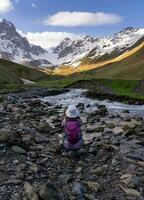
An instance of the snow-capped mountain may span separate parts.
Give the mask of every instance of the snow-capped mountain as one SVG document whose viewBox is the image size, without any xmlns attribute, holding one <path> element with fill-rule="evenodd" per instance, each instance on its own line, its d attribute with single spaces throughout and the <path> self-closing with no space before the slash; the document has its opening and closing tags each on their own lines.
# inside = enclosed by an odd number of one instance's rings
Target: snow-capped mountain
<svg viewBox="0 0 144 200">
<path fill-rule="evenodd" d="M 85 58 L 94 59 L 100 58 L 101 56 L 115 54 L 115 53 L 120 54 L 127 50 L 134 44 L 142 37 L 144 36 L 144 29 L 137 29 L 129 27 L 124 29 L 121 31 L 111 36 L 100 38 L 93 37 L 86 35 L 81 38 L 82 39 L 73 40 L 69 38 L 65 38 L 59 45 L 54 48 L 50 49 L 49 51 L 44 49 L 39 46 L 34 45 L 30 44 L 28 40 L 20 35 L 16 30 L 15 26 L 10 22 L 4 19 L 0 24 L 0 57 L 19 63 L 24 63 L 31 66 L 42 67 L 50 67 L 64 65 L 68 65 L 74 67 L 79 66 Z"/>
<path fill-rule="evenodd" d="M 34 57 L 39 57 L 40 60 L 41 55 L 46 53 L 48 52 L 39 46 L 33 45 L 31 45 L 28 41 L 28 40 L 20 35 L 16 30 L 15 26 L 10 22 L 6 20 L 2 20 L 4 21 L 0 22 L 0 57 L 4 59 L 10 60 L 18 63 L 22 63 L 34 61 Z M 47 66 L 51 65 L 49 61 L 41 60 L 41 62 L 37 61 L 41 64 L 38 66 L 43 66 L 43 61 L 45 66 L 46 61 L 49 65 Z"/>
<path fill-rule="evenodd" d="M 61 61 L 60 62 L 60 64 L 63 62 L 74 67 L 78 66 L 81 62 L 82 59 L 86 56 L 90 58 L 99 57 L 100 57 L 106 54 L 110 54 L 117 51 L 117 52 L 122 53 L 128 49 L 134 44 L 142 37 L 144 36 L 144 29 L 137 29 L 129 27 L 124 29 L 118 33 L 114 34 L 114 35 L 102 38 L 96 38 L 89 36 L 85 36 L 81 39 L 73 41 L 67 38 L 63 41 L 62 41 L 60 45 L 53 50 L 58 53 L 57 60 Z"/>
</svg>

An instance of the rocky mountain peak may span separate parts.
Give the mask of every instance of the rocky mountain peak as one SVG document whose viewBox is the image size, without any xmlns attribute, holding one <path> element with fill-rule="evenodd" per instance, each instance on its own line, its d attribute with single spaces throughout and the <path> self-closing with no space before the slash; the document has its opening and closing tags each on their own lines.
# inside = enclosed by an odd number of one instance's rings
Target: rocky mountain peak
<svg viewBox="0 0 144 200">
<path fill-rule="evenodd" d="M 8 36 L 9 35 L 14 36 L 16 33 L 16 29 L 14 25 L 10 22 L 4 19 L 4 20 L 0 22 L 0 34 L 3 35 L 7 35 Z"/>
<path fill-rule="evenodd" d="M 134 32 L 138 30 L 139 29 L 131 27 L 127 27 L 122 30 L 126 33 Z"/>
<path fill-rule="evenodd" d="M 70 38 L 66 37 L 65 39 L 64 37 L 64 41 L 63 39 L 60 44 L 55 48 L 54 47 L 53 53 L 58 53 L 68 46 L 71 42 L 72 40 Z"/>
<path fill-rule="evenodd" d="M 123 34 L 127 35 L 138 31 L 139 29 L 131 27 L 127 27 L 123 29 L 119 32 L 114 35 L 121 35 L 119 34 L 125 35 Z"/>
<path fill-rule="evenodd" d="M 86 36 L 83 36 L 82 40 L 89 42 L 94 42 L 94 38 L 93 37 L 89 35 L 84 35 Z"/>
<path fill-rule="evenodd" d="M 69 37 L 65 37 L 67 38 L 64 38 L 63 42 L 71 42 L 71 39 Z"/>
<path fill-rule="evenodd" d="M 12 23 L 5 19 L 4 20 L 0 22 L 0 56 L 5 59 L 17 62 L 22 62 L 22 64 L 24 60 L 29 60 L 29 61 L 33 60 L 37 60 L 40 58 L 36 58 L 42 54 L 44 54 L 48 52 L 39 46 L 33 45 L 32 46 L 29 42 L 26 37 L 22 37 L 17 31 L 15 27 Z M 40 59 L 42 59 L 41 57 Z"/>
<path fill-rule="evenodd" d="M 15 30 L 15 27 L 12 22 L 9 21 L 5 19 L 2 19 L 4 20 L 0 22 L 0 26 L 4 26 L 3 27 Z"/>
</svg>

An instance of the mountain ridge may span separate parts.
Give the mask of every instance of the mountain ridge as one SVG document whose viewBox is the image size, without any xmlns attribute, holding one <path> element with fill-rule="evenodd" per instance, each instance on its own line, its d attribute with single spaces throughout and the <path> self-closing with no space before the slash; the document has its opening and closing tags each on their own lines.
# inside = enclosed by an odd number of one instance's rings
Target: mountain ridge
<svg viewBox="0 0 144 200">
<path fill-rule="evenodd" d="M 64 65 L 60 67 L 55 69 L 53 72 L 54 74 L 58 75 L 62 74 L 64 75 L 68 75 L 75 74 L 88 71 L 95 70 L 99 68 L 103 68 L 108 65 L 111 65 L 115 63 L 116 65 L 119 62 L 124 60 L 132 56 L 134 55 L 132 54 L 137 54 L 137 53 L 140 49 L 144 49 L 144 37 L 143 37 L 134 44 L 133 47 L 130 48 L 129 51 L 127 51 L 120 55 L 115 57 L 112 59 L 102 61 L 91 64 L 82 65 L 76 68 L 72 68 L 69 66 L 64 66 Z M 140 59 L 143 59 L 143 63 L 144 61 L 144 59 L 142 58 Z"/>
<path fill-rule="evenodd" d="M 109 60 L 119 56 L 130 49 L 138 40 L 144 36 L 144 28 L 140 29 L 136 28 L 128 27 L 113 35 L 101 38 L 94 37 L 87 35 L 82 36 L 82 38 L 74 40 L 70 39 L 71 38 L 66 38 L 62 40 L 60 44 L 48 51 L 38 46 L 29 43 L 29 42 L 26 38 L 21 36 L 16 30 L 14 24 L 4 19 L 0 24 L 0 57 L 7 60 L 11 60 L 11 61 L 29 66 L 54 69 L 52 67 L 59 67 L 68 65 L 73 68 L 77 68 L 82 65 L 89 64 L 93 64 L 105 60 Z"/>
</svg>

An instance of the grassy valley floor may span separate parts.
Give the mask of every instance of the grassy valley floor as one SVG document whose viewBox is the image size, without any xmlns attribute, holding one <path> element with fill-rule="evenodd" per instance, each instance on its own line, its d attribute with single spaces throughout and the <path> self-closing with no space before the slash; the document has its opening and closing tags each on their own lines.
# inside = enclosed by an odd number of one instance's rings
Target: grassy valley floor
<svg viewBox="0 0 144 200">
<path fill-rule="evenodd" d="M 88 95 L 89 97 L 103 99 L 108 99 L 116 101 L 120 101 L 125 103 L 142 104 L 144 103 L 144 81 L 140 80 L 123 80 L 103 79 L 81 79 L 77 77 L 77 78 L 68 77 L 66 78 L 60 78 L 56 80 L 42 81 L 40 81 L 34 84 L 30 84 L 24 85 L 20 84 L 2 85 L 0 87 L 0 92 L 1 96 L 8 93 L 20 93 L 25 91 L 25 90 L 34 92 L 33 91 L 33 89 L 39 90 L 42 89 L 52 89 L 50 90 L 56 89 L 60 90 L 64 88 L 78 88 L 87 89 L 89 90 Z"/>
</svg>

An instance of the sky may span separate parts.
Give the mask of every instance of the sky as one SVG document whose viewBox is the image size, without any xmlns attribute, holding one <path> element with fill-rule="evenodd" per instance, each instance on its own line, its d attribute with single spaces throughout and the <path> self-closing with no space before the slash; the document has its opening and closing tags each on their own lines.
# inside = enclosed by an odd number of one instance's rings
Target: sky
<svg viewBox="0 0 144 200">
<path fill-rule="evenodd" d="M 60 41 L 66 37 L 69 37 L 73 39 L 77 39 L 86 34 L 97 37 L 102 37 L 110 35 L 117 32 L 126 27 L 130 26 L 138 28 L 144 28 L 144 14 L 143 10 L 144 6 L 144 0 L 0 0 L 0 19 L 6 19 L 12 22 L 16 27 L 20 34 L 26 37 L 30 42 L 35 44 L 40 45 L 45 48 L 56 46 Z"/>
</svg>

